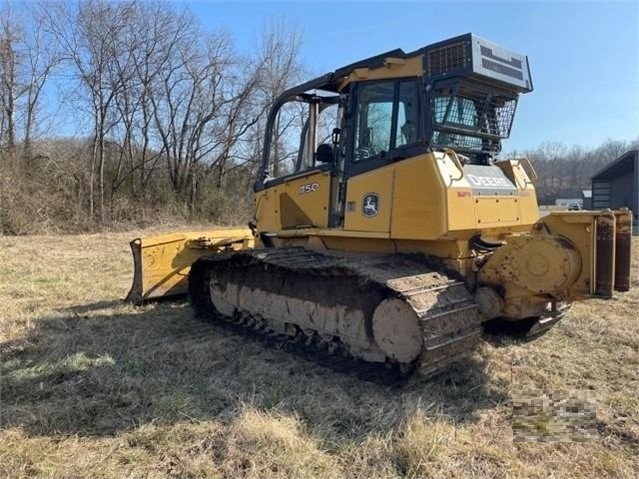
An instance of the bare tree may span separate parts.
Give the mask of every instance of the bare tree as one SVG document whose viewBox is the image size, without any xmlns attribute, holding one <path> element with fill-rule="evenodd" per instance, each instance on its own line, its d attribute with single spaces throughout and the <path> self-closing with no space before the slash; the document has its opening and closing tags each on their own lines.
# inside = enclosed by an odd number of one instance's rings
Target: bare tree
<svg viewBox="0 0 639 479">
<path fill-rule="evenodd" d="M 7 150 L 14 152 L 20 141 L 22 145 L 20 157 L 28 160 L 31 156 L 31 144 L 36 131 L 41 95 L 44 88 L 58 62 L 57 45 L 46 31 L 44 19 L 37 8 L 32 8 L 28 5 L 22 5 L 17 9 L 8 4 L 0 8 L 0 102 L 2 106 L 2 118 L 0 122 L 0 144 L 4 144 Z"/>
<path fill-rule="evenodd" d="M 608 140 L 599 146 L 590 148 L 579 145 L 568 148 L 560 143 L 543 143 L 534 150 L 528 151 L 526 155 L 532 160 L 540 179 L 537 188 L 540 202 L 545 204 L 552 203 L 558 198 L 580 198 L 583 189 L 589 189 L 591 177 L 600 169 L 633 147 L 633 142 Z"/>
<path fill-rule="evenodd" d="M 257 100 L 256 93 L 261 81 L 261 69 L 259 64 L 244 61 L 233 49 L 228 35 L 223 33 L 207 34 L 197 31 L 189 31 L 181 38 L 182 42 L 176 42 L 174 50 L 155 79 L 151 99 L 154 117 L 154 126 L 162 145 L 162 150 L 166 160 L 167 173 L 173 190 L 186 201 L 192 213 L 195 206 L 198 176 L 206 176 L 216 170 L 222 175 L 226 164 L 239 140 L 258 120 L 264 111 Z M 203 38 L 205 43 L 197 45 Z"/>
<path fill-rule="evenodd" d="M 247 188 L 258 175 L 261 164 L 262 148 L 266 131 L 266 114 L 283 92 L 301 81 L 306 74 L 299 58 L 302 41 L 302 31 L 295 22 L 280 19 L 265 22 L 262 26 L 254 55 L 255 59 L 254 63 L 260 67 L 260 76 L 259 87 L 252 93 L 252 100 L 258 120 L 239 139 L 234 147 L 231 164 L 222 161 L 217 170 L 217 184 L 221 185 L 226 173 L 248 165 Z M 301 105 L 293 102 L 283 107 L 275 122 L 271 143 L 274 162 L 274 174 L 278 175 L 292 165 L 299 145 L 299 135 L 303 126 L 302 118 L 306 112 L 301 109 Z"/>
<path fill-rule="evenodd" d="M 158 78 L 179 45 L 183 43 L 190 43 L 194 38 L 191 32 L 191 18 L 185 11 L 179 12 L 161 3 L 153 3 L 138 7 L 133 18 L 129 21 L 124 36 L 122 47 L 131 51 L 125 63 L 116 58 L 114 65 L 115 73 L 125 87 L 115 96 L 115 102 L 121 121 L 117 128 L 120 132 L 121 153 L 116 173 L 112 180 L 112 193 L 128 180 L 134 197 L 141 196 L 145 202 L 147 198 L 146 192 L 148 183 L 153 176 L 157 164 L 163 152 L 154 135 L 154 118 L 153 91 L 158 85 Z"/>
<path fill-rule="evenodd" d="M 16 144 L 16 102 L 19 95 L 18 88 L 18 54 L 17 49 L 22 33 L 16 23 L 11 5 L 4 5 L 0 13 L 0 101 L 2 109 L 2 119 L 0 123 L 0 147 L 10 154 L 14 153 Z"/>
<path fill-rule="evenodd" d="M 65 2 L 34 7 L 29 27 L 30 37 L 24 36 L 16 21 L 4 22 L 0 46 L 0 101 L 0 144 L 15 149 L 21 135 L 24 156 L 29 156 L 38 122 L 37 114 L 42 92 L 59 58 L 61 64 L 57 80 L 75 108 L 68 111 L 78 123 L 78 134 L 88 139 L 88 155 L 77 154 L 87 143 L 79 139 L 73 162 L 60 161 L 45 153 L 43 163 L 63 172 L 55 165 L 86 165 L 63 184 L 78 193 L 71 196 L 79 202 L 76 209 L 78 221 L 83 207 L 88 209 L 88 218 L 105 222 L 108 210 L 113 217 L 117 196 L 123 193 L 147 200 L 150 182 L 156 192 L 159 185 L 168 184 L 177 199 L 187 205 L 192 214 L 202 199 L 198 190 L 199 182 L 212 182 L 220 189 L 228 172 L 233 171 L 233 183 L 250 171 L 241 165 L 256 163 L 263 138 L 265 113 L 280 93 L 297 79 L 300 36 L 298 29 L 274 24 L 263 32 L 257 55 L 245 56 L 235 51 L 231 37 L 223 32 L 205 32 L 191 13 L 165 3 L 109 2 L 105 0 L 89 0 L 79 3 Z M 298 115 L 290 115 L 277 129 L 279 138 Z M 19 117 L 16 109 L 19 104 L 25 106 Z M 16 48 L 23 37 L 25 49 Z M 17 126 L 17 118 L 24 119 L 24 126 Z M 162 170 L 157 168 L 162 162 L 167 166 Z M 40 142 L 41 147 L 54 144 Z"/>
<path fill-rule="evenodd" d="M 23 158 L 31 159 L 31 148 L 38 121 L 37 117 L 44 87 L 59 64 L 60 56 L 57 43 L 46 28 L 46 19 L 40 9 L 30 9 L 28 13 L 31 25 L 29 32 L 24 41 L 25 61 L 23 77 L 24 117 Z"/>
<path fill-rule="evenodd" d="M 119 49 L 122 32 L 135 11 L 135 2 L 110 3 L 105 0 L 87 0 L 76 8 L 67 3 L 57 4 L 54 12 L 49 14 L 50 25 L 63 52 L 63 57 L 74 70 L 73 79 L 77 85 L 88 93 L 87 101 L 91 113 L 93 145 L 92 151 L 89 189 L 90 215 L 93 219 L 95 212 L 95 180 L 97 175 L 99 213 L 101 222 L 105 220 L 105 184 L 104 180 L 106 144 L 107 136 L 119 117 L 113 113 L 115 96 L 124 85 L 117 76 L 113 75 L 113 65 L 118 55 L 122 53 Z"/>
</svg>

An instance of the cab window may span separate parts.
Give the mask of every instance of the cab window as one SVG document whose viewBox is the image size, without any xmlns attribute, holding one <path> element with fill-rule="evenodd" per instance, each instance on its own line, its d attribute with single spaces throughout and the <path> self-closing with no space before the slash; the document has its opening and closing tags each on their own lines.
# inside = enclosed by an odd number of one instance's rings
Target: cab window
<svg viewBox="0 0 639 479">
<path fill-rule="evenodd" d="M 270 175 L 271 178 L 278 178 L 292 174 L 296 171 L 297 160 L 299 151 L 303 148 L 303 136 L 304 126 L 308 116 L 308 108 L 305 103 L 298 101 L 289 101 L 282 106 L 279 111 L 273 126 L 272 137 L 270 147 L 271 168 Z"/>
<path fill-rule="evenodd" d="M 358 92 L 357 113 L 357 122 L 354 153 L 354 161 L 361 161 L 378 155 L 382 152 L 386 152 L 390 150 L 394 92 L 394 82 L 374 82 L 362 84 Z"/>
<path fill-rule="evenodd" d="M 357 95 L 355 136 L 354 140 L 353 161 L 358 162 L 382 156 L 395 148 L 417 142 L 418 125 L 417 88 L 416 80 L 404 80 L 402 81 L 376 81 L 359 84 Z"/>
<path fill-rule="evenodd" d="M 317 145 L 331 145 L 332 134 L 338 123 L 338 104 L 331 99 L 334 97 L 329 97 L 325 103 L 321 103 L 317 109 L 315 130 L 311 129 L 309 102 L 300 100 L 291 100 L 282 105 L 273 124 L 269 155 L 270 163 L 269 177 L 273 179 L 292 175 L 308 169 L 316 168 L 319 164 L 316 160 Z M 314 143 L 316 148 L 311 149 Z"/>
<path fill-rule="evenodd" d="M 418 138 L 418 132 L 417 128 L 418 124 L 417 95 L 417 84 L 413 81 L 404 81 L 399 83 L 399 97 L 398 102 L 397 125 L 395 140 L 395 147 L 411 144 L 416 142 Z"/>
</svg>

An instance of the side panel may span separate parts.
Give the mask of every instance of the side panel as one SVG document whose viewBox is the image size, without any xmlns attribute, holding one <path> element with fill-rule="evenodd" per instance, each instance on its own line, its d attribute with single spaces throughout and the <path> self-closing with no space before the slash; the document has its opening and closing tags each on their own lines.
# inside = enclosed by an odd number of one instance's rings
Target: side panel
<svg viewBox="0 0 639 479">
<path fill-rule="evenodd" d="M 389 232 L 393 205 L 393 191 L 395 183 L 395 165 L 391 165 L 356 176 L 348 180 L 347 187 L 344 228 L 351 231 L 385 232 Z"/>
<path fill-rule="evenodd" d="M 440 175 L 436 161 L 433 155 L 422 155 L 409 160 L 402 161 L 395 165 L 396 171 L 394 200 L 391 233 L 392 238 L 408 239 L 436 238 L 446 233 L 447 229 L 446 198 L 446 187 Z M 467 201 L 472 202 L 469 192 Z"/>
<path fill-rule="evenodd" d="M 496 235 L 527 231 L 539 218 L 535 189 L 519 161 L 514 161 L 496 166 L 462 166 L 453 153 L 435 152 L 400 161 L 351 178 L 348 182 L 344 229 L 348 231 L 389 232 L 392 239 L 419 240 L 442 240 L 467 238 L 479 232 Z"/>
<path fill-rule="evenodd" d="M 516 197 L 477 197 L 474 204 L 475 210 L 475 215 L 478 228 L 499 227 L 504 224 L 513 224 L 519 222 L 520 218 L 520 214 L 518 200 Z"/>
<path fill-rule="evenodd" d="M 524 225 L 533 225 L 539 218 L 539 208 L 537 200 L 536 193 L 533 183 L 524 169 L 524 165 L 528 160 L 512 160 L 510 161 L 502 161 L 495 164 L 502 169 L 507 177 L 516 184 L 518 191 L 518 195 L 517 202 L 519 206 L 519 216 L 520 222 Z"/>
<path fill-rule="evenodd" d="M 496 235 L 526 231 L 540 218 L 534 188 L 519 161 L 505 162 L 507 166 L 461 166 L 453 153 L 436 152 L 398 163 L 395 179 L 395 198 L 392 216 L 391 237 L 401 239 L 430 239 L 466 238 L 480 232 Z"/>
<path fill-rule="evenodd" d="M 328 227 L 328 210 L 330 194 L 330 172 L 326 171 L 315 170 L 294 177 L 276 185 L 260 191 L 256 194 L 255 217 L 259 231 L 275 231 L 300 227 Z"/>
</svg>

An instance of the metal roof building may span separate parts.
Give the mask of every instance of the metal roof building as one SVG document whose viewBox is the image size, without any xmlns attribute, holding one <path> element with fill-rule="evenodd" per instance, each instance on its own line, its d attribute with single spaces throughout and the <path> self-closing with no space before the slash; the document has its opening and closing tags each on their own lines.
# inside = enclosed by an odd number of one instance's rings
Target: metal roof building
<svg viewBox="0 0 639 479">
<path fill-rule="evenodd" d="M 592 208 L 596 210 L 606 208 L 614 209 L 624 207 L 631 209 L 633 213 L 633 233 L 638 235 L 639 221 L 639 150 L 635 149 L 627 152 L 603 168 L 592 177 Z"/>
</svg>

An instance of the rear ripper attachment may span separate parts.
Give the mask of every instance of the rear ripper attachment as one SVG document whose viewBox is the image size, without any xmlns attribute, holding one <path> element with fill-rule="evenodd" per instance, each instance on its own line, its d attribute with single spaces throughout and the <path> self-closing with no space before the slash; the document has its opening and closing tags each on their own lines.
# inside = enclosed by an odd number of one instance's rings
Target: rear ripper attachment
<svg viewBox="0 0 639 479">
<path fill-rule="evenodd" d="M 570 240 L 581 254 L 581 270 L 574 284 L 569 291 L 570 300 L 577 300 L 592 297 L 611 298 L 614 291 L 627 292 L 630 288 L 632 213 L 626 207 L 619 210 L 612 210 L 572 212 L 553 212 L 539 221 L 533 228 L 538 229 L 544 228 L 554 234 L 560 235 Z"/>
<path fill-rule="evenodd" d="M 572 302 L 592 298 L 611 298 L 614 290 L 628 292 L 630 285 L 630 247 L 631 213 L 624 209 L 615 211 L 552 212 L 534 224 L 530 233 L 509 237 L 506 243 L 489 256 L 485 262 L 478 267 L 476 300 L 489 332 L 504 332 L 512 329 L 524 331 L 527 325 L 533 326 L 531 333 L 537 334 L 545 331 L 567 313 Z"/>
</svg>

